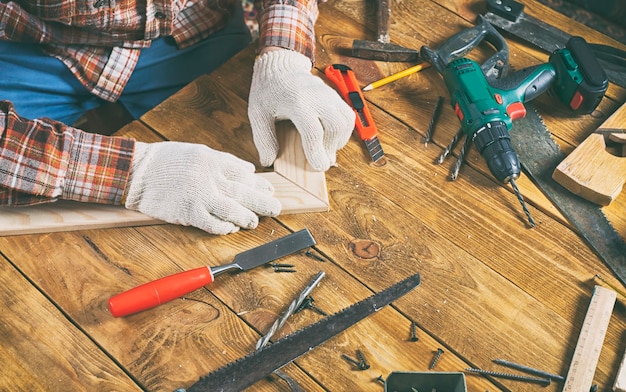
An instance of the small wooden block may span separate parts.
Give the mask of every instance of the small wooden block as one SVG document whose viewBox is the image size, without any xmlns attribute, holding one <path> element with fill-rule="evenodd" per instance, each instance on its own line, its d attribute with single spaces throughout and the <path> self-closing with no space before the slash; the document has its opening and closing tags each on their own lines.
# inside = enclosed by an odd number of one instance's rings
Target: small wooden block
<svg viewBox="0 0 626 392">
<path fill-rule="evenodd" d="M 559 164 L 553 174 L 553 179 L 571 192 L 597 204 L 605 206 L 611 203 L 621 192 L 626 179 L 626 157 L 618 157 L 606 151 L 606 145 L 604 135 L 597 133 L 592 134 Z M 622 129 L 626 123 L 626 105 L 623 105 L 603 123 L 600 129 Z M 614 133 L 609 136 L 611 140 L 622 143 L 626 142 L 626 135 Z M 626 153 L 626 144 L 622 147 Z"/>
<path fill-rule="evenodd" d="M 613 386 L 613 392 L 626 392 L 626 350 L 622 359 L 622 361 L 618 370 L 615 382 Z"/>
</svg>

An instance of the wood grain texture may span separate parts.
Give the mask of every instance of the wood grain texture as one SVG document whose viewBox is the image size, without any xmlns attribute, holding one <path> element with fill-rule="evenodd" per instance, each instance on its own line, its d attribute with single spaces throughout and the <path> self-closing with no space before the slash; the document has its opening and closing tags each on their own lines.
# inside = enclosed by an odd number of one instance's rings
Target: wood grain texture
<svg viewBox="0 0 626 392">
<path fill-rule="evenodd" d="M 626 143 L 626 141 L 617 136 L 613 137 L 609 130 L 621 130 L 626 133 L 626 105 L 623 105 L 605 121 L 596 132 L 590 135 L 577 147 L 558 165 L 553 174 L 553 179 L 573 193 L 597 204 L 605 206 L 610 204 L 621 193 L 626 177 L 626 157 L 614 155 L 607 150 L 607 140 L 612 140 L 617 142 Z"/>
<path fill-rule="evenodd" d="M 0 358 L 2 365 L 0 376 L 0 390 L 15 391 L 78 391 L 111 390 L 140 391 L 141 389 L 104 353 L 85 335 L 64 317 L 63 313 L 57 309 L 2 256 L 0 262 L 0 301 L 2 305 L 0 315 L 0 338 L 4 342 L 0 347 Z"/>
<path fill-rule="evenodd" d="M 380 391 L 384 387 L 376 379 L 393 371 L 426 371 L 438 347 L 445 351 L 434 371 L 461 371 L 469 366 L 504 371 L 490 361 L 500 357 L 555 373 L 567 373 L 597 273 L 615 287 L 620 284 L 574 231 L 559 218 L 527 177 L 518 181 L 538 226 L 528 230 L 512 190 L 495 182 L 478 156 L 472 153 L 457 182 L 448 181 L 450 161 L 438 166 L 433 163 L 459 124 L 448 104 L 444 109 L 433 142 L 425 147 L 422 139 L 437 97 L 446 93 L 441 78 L 429 69 L 367 93 L 388 164 L 373 167 L 356 137 L 338 154 L 338 165 L 326 173 L 330 211 L 262 218 L 258 228 L 224 236 L 213 236 L 188 226 L 162 225 L 0 237 L 1 252 L 43 295 L 43 305 L 62 309 L 65 318 L 106 353 L 144 390 L 170 390 L 191 385 L 197 378 L 253 351 L 256 342 L 315 273 L 323 270 L 327 275 L 312 293 L 317 307 L 332 314 L 419 271 L 423 282 L 418 288 L 292 363 L 284 370 L 307 391 Z M 252 46 L 216 72 L 189 87 L 193 90 L 171 99 L 172 112 L 161 107 L 144 119 L 160 138 L 207 143 L 256 161 L 241 101 L 246 101 L 255 50 Z M 302 228 L 309 228 L 317 244 L 311 251 L 324 258 L 322 262 L 299 252 L 280 261 L 294 266 L 295 273 L 275 273 L 271 267 L 220 276 L 216 282 L 183 298 L 126 318 L 115 319 L 105 309 L 108 297 L 159 277 L 205 265 L 220 265 L 233 259 L 235 254 Z M 316 73 L 330 63 L 347 62 L 364 84 L 410 65 L 366 62 L 349 58 L 341 49 L 347 38 L 375 38 L 375 3 L 358 0 L 331 0 L 320 5 Z M 390 29 L 393 43 L 416 48 L 424 44 L 437 46 L 449 35 L 470 24 L 484 2 L 396 0 Z M 607 118 L 602 114 L 572 118 L 546 101 L 537 104 L 563 151 L 570 152 Z M 626 308 L 618 304 L 612 315 L 594 379 L 604 392 L 612 386 L 625 350 Z M 536 385 L 467 374 L 468 391 L 537 391 Z M 291 317 L 274 339 L 279 339 L 324 317 L 312 310 L 304 310 Z M 626 237 L 624 196 L 620 196 L 604 210 L 621 234 Z M 535 64 L 544 54 L 512 42 L 512 61 L 518 66 Z M 0 359 L 6 359 L 11 335 L 31 333 L 26 324 L 10 324 L 9 331 L 0 336 Z M 599 111 L 609 114 L 620 106 L 623 90 L 612 86 Z M 256 391 L 288 391 L 287 384 L 271 376 L 248 389 Z M 27 374 L 18 367 L 35 367 L 36 358 L 17 353 L 8 374 Z M 361 349 L 371 368 L 360 372 L 342 358 L 342 353 L 353 357 Z M 417 323 L 418 342 L 409 341 L 411 320 Z M 50 381 L 42 377 L 23 380 L 25 385 Z M 563 385 L 555 382 L 543 391 L 558 392 Z M 158 125 L 169 115 L 176 127 Z M 536 2 L 524 1 L 534 13 Z"/>
</svg>

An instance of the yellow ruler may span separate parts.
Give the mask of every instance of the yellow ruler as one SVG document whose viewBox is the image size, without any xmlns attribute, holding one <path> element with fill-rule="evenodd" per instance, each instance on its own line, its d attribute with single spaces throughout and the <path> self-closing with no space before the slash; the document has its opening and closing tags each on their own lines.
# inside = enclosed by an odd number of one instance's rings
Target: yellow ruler
<svg viewBox="0 0 626 392">
<path fill-rule="evenodd" d="M 612 312 L 616 299 L 616 292 L 612 290 L 596 285 L 582 326 L 573 356 L 567 375 L 564 387 L 562 392 L 589 392 L 593 382 L 593 378 L 597 365 Z"/>
</svg>

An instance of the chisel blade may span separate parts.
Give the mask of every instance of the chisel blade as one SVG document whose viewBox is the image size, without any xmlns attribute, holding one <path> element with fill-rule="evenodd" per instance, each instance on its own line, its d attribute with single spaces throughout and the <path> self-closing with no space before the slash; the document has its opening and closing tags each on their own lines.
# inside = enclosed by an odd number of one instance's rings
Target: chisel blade
<svg viewBox="0 0 626 392">
<path fill-rule="evenodd" d="M 298 331 L 260 350 L 256 351 L 209 374 L 190 387 L 186 392 L 217 392 L 240 391 L 265 377 L 311 350 L 371 314 L 377 311 L 409 292 L 420 284 L 421 279 L 419 274 L 415 274 L 378 293 L 316 323 Z"/>
</svg>

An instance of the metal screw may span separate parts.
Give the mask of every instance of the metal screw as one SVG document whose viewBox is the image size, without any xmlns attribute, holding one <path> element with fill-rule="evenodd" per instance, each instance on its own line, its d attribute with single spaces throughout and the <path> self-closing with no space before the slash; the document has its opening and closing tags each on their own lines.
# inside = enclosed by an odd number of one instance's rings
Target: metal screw
<svg viewBox="0 0 626 392">
<path fill-rule="evenodd" d="M 345 354 L 341 354 L 342 358 L 349 362 L 358 368 L 360 367 L 360 361 L 356 360 Z"/>
<path fill-rule="evenodd" d="M 358 360 L 351 357 L 345 354 L 341 354 L 342 358 L 354 365 L 358 370 L 366 370 L 370 368 L 370 365 L 367 363 L 361 350 L 356 350 Z"/>
<path fill-rule="evenodd" d="M 512 380 L 531 383 L 535 383 L 544 386 L 550 385 L 551 381 L 549 378 L 539 378 L 533 377 L 514 374 L 504 373 L 492 371 L 473 368 L 467 368 L 466 371 L 479 374 L 485 375 Z"/>
<path fill-rule="evenodd" d="M 293 273 L 298 272 L 294 269 L 288 268 L 283 268 L 277 267 L 279 268 L 274 268 L 274 272 L 279 273 Z"/>
<path fill-rule="evenodd" d="M 383 377 L 381 376 L 383 375 L 379 375 L 376 379 L 376 381 L 378 381 L 382 383 L 383 385 L 385 382 L 385 381 Z"/>
<path fill-rule="evenodd" d="M 366 361 L 364 356 L 361 350 L 357 349 L 356 354 L 357 352 L 357 358 L 358 358 L 360 362 L 359 369 L 362 370 L 366 370 L 370 368 L 370 366 Z"/>
<path fill-rule="evenodd" d="M 565 381 L 565 377 L 556 374 L 552 374 L 541 370 L 536 369 L 523 365 L 512 362 L 502 359 L 494 359 L 493 362 L 503 366 L 506 366 L 516 370 L 522 371 L 537 376 L 544 378 L 548 378 L 555 381 Z"/>
<path fill-rule="evenodd" d="M 444 350 L 440 348 L 438 348 L 436 353 L 433 359 L 430 364 L 429 369 L 433 369 L 435 367 L 441 356 L 444 352 Z"/>
<path fill-rule="evenodd" d="M 416 322 L 412 320 L 411 325 L 410 336 L 409 340 L 414 342 L 419 340 L 419 338 L 417 336 L 417 329 Z"/>
<path fill-rule="evenodd" d="M 305 251 L 305 254 L 306 256 L 322 262 L 323 262 L 327 261 L 323 258 L 315 254 L 309 249 L 310 250 Z"/>
<path fill-rule="evenodd" d="M 304 299 L 302 303 L 295 311 L 295 313 L 299 313 L 301 311 L 305 309 L 310 309 L 321 315 L 326 316 L 327 316 L 327 313 L 322 310 L 314 305 L 313 306 L 314 298 L 311 296 L 309 296 Z"/>
</svg>

